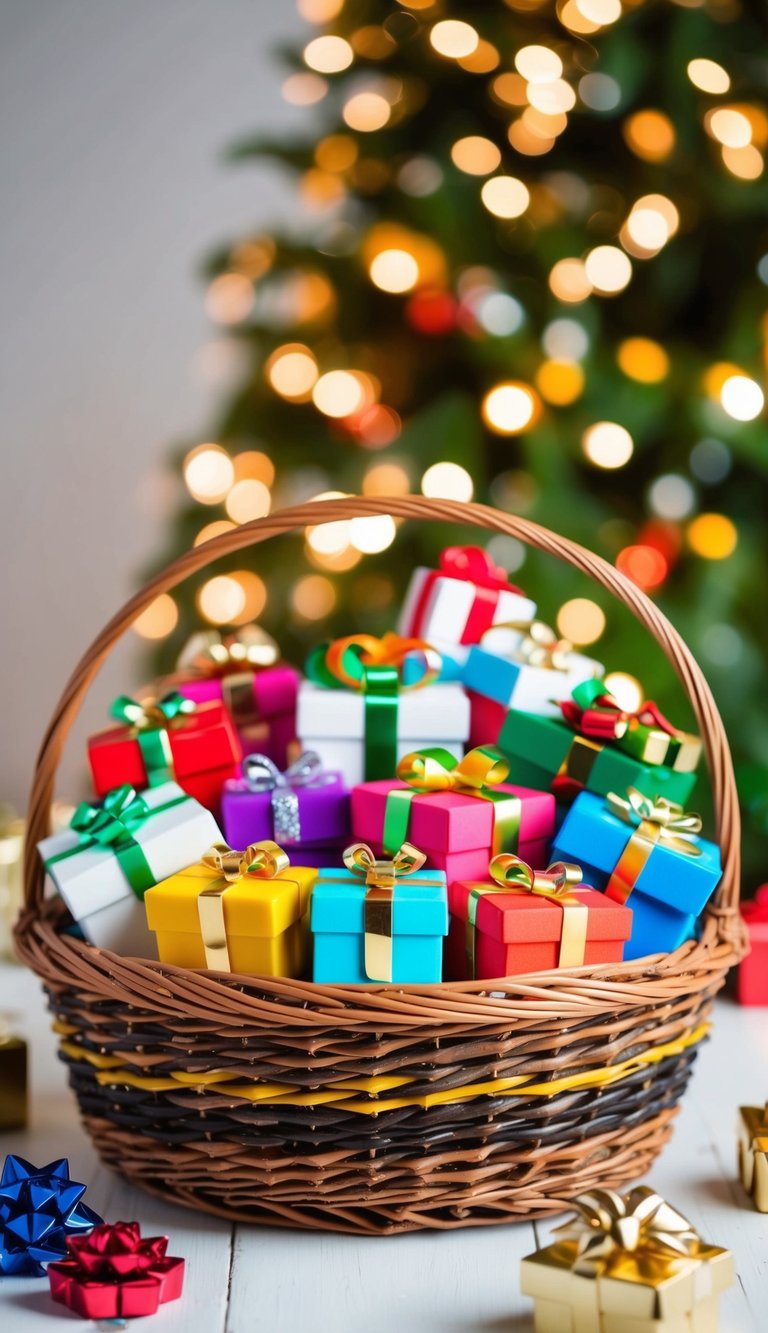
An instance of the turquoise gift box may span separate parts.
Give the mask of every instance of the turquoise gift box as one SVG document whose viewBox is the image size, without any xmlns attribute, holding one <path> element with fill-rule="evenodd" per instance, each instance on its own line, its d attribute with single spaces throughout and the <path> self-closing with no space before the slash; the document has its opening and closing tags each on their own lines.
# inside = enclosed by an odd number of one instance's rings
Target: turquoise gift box
<svg viewBox="0 0 768 1333">
<path fill-rule="evenodd" d="M 419 870 L 397 880 L 391 889 L 383 891 L 365 882 L 358 871 L 340 868 L 320 868 L 313 890 L 310 921 L 314 947 L 313 980 L 322 983 L 369 984 L 376 981 L 404 984 L 427 984 L 440 982 L 442 977 L 443 938 L 448 932 L 447 886 L 445 873 L 433 870 Z M 376 945 L 381 942 L 391 949 L 391 976 L 370 975 L 365 962 L 376 954 Z M 374 955 L 368 951 L 373 938 Z M 386 945 L 388 931 L 391 945 Z"/>
<path fill-rule="evenodd" d="M 722 874 L 719 848 L 713 843 L 690 832 L 702 826 L 698 816 L 687 815 L 678 807 L 672 806 L 672 815 L 666 827 L 637 818 L 643 810 L 654 808 L 654 802 L 629 789 L 625 802 L 636 806 L 631 823 L 612 811 L 606 798 L 586 791 L 580 794 L 571 807 L 557 835 L 550 855 L 553 861 L 563 860 L 579 864 L 587 881 L 633 908 L 632 934 L 624 950 L 625 961 L 675 949 L 695 935 L 696 921 L 718 884 Z M 663 812 L 670 804 L 655 797 L 655 807 Z"/>
</svg>

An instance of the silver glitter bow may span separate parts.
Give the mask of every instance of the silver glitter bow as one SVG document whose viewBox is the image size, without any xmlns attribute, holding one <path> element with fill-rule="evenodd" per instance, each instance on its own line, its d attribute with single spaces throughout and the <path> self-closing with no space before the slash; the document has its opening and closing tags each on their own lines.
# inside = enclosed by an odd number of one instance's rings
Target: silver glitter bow
<svg viewBox="0 0 768 1333">
<path fill-rule="evenodd" d="M 304 752 L 283 772 L 267 755 L 256 753 L 246 756 L 242 762 L 242 772 L 249 789 L 256 793 L 272 792 L 271 801 L 273 821 L 273 837 L 281 844 L 297 844 L 301 839 L 301 826 L 299 804 L 296 788 L 322 786 L 333 780 L 332 775 L 322 772 L 322 760 L 317 752 L 309 750 Z"/>
</svg>

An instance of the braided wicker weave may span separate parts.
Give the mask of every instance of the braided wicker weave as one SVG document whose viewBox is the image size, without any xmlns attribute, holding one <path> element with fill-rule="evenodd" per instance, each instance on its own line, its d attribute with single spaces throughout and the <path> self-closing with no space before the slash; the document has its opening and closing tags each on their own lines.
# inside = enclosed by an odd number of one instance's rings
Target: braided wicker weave
<svg viewBox="0 0 768 1333">
<path fill-rule="evenodd" d="M 739 815 L 731 760 L 720 717 L 700 669 L 675 630 L 639 589 L 596 555 L 527 521 L 478 505 L 410 497 L 379 499 L 352 498 L 305 504 L 230 531 L 186 553 L 122 608 L 93 643 L 69 680 L 42 745 L 31 795 L 25 872 L 26 906 L 17 926 L 17 949 L 46 985 L 84 1123 L 104 1161 L 148 1190 L 227 1217 L 288 1226 L 383 1234 L 414 1229 L 497 1223 L 559 1211 L 567 1199 L 597 1184 L 616 1186 L 643 1175 L 665 1142 L 715 995 L 745 947 L 738 909 Z M 507 980 L 418 987 L 334 986 L 191 971 L 100 951 L 60 931 L 61 906 L 45 900 L 35 844 L 44 835 L 61 750 L 88 686 L 117 639 L 151 600 L 219 557 L 305 525 L 386 513 L 402 519 L 440 519 L 507 534 L 573 564 L 626 604 L 660 644 L 689 695 L 706 746 L 723 861 L 723 881 L 705 916 L 701 938 L 678 951 L 609 967 L 550 972 Z"/>
</svg>

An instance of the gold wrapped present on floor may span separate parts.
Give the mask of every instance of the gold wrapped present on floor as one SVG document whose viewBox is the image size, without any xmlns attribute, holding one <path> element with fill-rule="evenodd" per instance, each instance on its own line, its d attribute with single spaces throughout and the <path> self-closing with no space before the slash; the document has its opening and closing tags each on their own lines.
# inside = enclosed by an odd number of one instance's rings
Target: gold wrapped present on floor
<svg viewBox="0 0 768 1333">
<path fill-rule="evenodd" d="M 768 1107 L 740 1107 L 738 1149 L 740 1177 L 745 1190 L 751 1195 L 757 1210 L 764 1213 L 768 1212 Z"/>
</svg>

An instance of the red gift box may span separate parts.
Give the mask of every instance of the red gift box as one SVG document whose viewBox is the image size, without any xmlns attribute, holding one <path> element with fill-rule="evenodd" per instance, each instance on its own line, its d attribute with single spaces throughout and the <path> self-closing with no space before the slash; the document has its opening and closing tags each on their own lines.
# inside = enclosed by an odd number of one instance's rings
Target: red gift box
<svg viewBox="0 0 768 1333">
<path fill-rule="evenodd" d="M 218 811 L 224 781 L 238 775 L 242 752 L 234 725 L 223 702 L 212 702 L 196 706 L 193 711 L 180 713 L 169 721 L 166 732 L 172 770 L 170 776 L 188 794 L 214 813 Z M 123 724 L 98 733 L 88 739 L 88 755 L 96 794 L 102 796 L 126 782 L 139 791 L 154 784 L 153 776 L 148 771 L 137 727 Z"/>
<path fill-rule="evenodd" d="M 466 690 L 470 703 L 470 731 L 468 749 L 483 745 L 496 744 L 507 715 L 507 708 L 495 700 L 471 690 Z"/>
<path fill-rule="evenodd" d="M 479 897 L 475 928 L 475 974 L 478 979 L 501 978 L 558 968 L 559 963 L 564 917 L 563 907 L 556 897 L 545 897 L 530 892 L 506 893 L 500 889 Z M 622 961 L 624 943 L 631 934 L 632 910 L 624 905 L 617 904 L 589 886 L 579 885 L 568 892 L 587 908 L 586 938 L 580 965 L 589 966 Z M 446 942 L 444 974 L 448 979 L 465 980 L 470 978 L 467 944 L 467 915 L 473 883 L 456 880 L 448 889 L 450 920 Z"/>
<path fill-rule="evenodd" d="M 768 883 L 758 888 L 755 899 L 741 904 L 741 914 L 747 928 L 751 952 L 739 964 L 737 976 L 737 997 L 740 1004 L 755 1006 L 768 1006 Z"/>
</svg>

